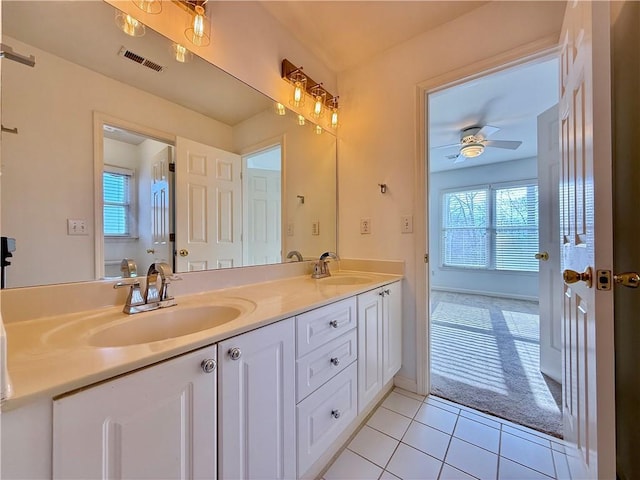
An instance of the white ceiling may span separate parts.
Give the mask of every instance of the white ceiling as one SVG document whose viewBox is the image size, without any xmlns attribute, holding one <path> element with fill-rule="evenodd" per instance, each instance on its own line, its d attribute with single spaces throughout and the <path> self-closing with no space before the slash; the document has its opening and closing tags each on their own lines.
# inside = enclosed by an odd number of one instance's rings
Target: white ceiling
<svg viewBox="0 0 640 480">
<path fill-rule="evenodd" d="M 487 1 L 440 1 L 424 0 L 420 1 L 388 0 L 349 1 L 351 0 L 329 1 L 296 0 L 298 1 L 262 1 L 263 7 L 331 69 L 337 73 L 364 62 L 379 53 L 484 5 Z"/>
<path fill-rule="evenodd" d="M 432 172 L 534 157 L 537 153 L 537 116 L 558 102 L 558 62 L 556 58 L 532 63 L 506 70 L 440 91 L 429 96 L 429 132 L 430 168 Z M 511 150 L 487 147 L 481 156 L 454 164 L 454 160 L 445 157 L 458 153 L 460 147 L 436 148 L 444 145 L 457 144 L 460 140 L 460 130 L 468 127 L 485 125 L 499 127 L 499 131 L 489 137 L 490 140 L 514 140 L 524 142 L 515 150 Z"/>
</svg>

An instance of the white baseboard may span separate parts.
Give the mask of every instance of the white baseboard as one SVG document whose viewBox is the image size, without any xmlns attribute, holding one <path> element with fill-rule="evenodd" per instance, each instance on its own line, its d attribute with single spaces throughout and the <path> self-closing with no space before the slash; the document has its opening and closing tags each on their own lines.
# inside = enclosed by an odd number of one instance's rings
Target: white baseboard
<svg viewBox="0 0 640 480">
<path fill-rule="evenodd" d="M 410 392 L 417 393 L 417 382 L 414 380 L 403 376 L 397 375 L 393 377 L 393 382 L 395 386 L 401 388 Z"/>
<path fill-rule="evenodd" d="M 505 298 L 519 300 L 535 301 L 536 303 L 540 299 L 536 296 L 521 295 L 506 293 L 502 293 L 485 291 L 464 289 L 460 289 L 447 287 L 443 287 L 431 286 L 431 290 L 438 291 L 455 293 L 480 295 L 494 297 Z"/>
</svg>

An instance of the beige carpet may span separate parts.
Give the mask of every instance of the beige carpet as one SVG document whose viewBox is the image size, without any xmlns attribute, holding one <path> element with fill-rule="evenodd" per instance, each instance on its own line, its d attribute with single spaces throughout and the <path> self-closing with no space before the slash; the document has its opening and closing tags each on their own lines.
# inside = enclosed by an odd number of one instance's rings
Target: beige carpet
<svg viewBox="0 0 640 480">
<path fill-rule="evenodd" d="M 558 437 L 562 436 L 561 397 L 561 385 L 540 373 L 539 368 L 539 322 L 537 302 L 473 295 L 433 291 L 431 297 L 431 392 L 439 396 Z"/>
</svg>

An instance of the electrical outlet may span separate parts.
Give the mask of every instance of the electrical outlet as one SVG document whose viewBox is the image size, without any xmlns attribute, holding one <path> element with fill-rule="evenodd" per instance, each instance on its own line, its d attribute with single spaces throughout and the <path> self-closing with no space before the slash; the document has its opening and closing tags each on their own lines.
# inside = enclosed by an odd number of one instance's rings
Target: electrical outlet
<svg viewBox="0 0 640 480">
<path fill-rule="evenodd" d="M 68 235 L 88 235 L 87 222 L 83 219 L 68 219 L 67 221 Z"/>
<path fill-rule="evenodd" d="M 360 223 L 360 233 L 363 234 L 370 234 L 371 232 L 371 219 L 369 218 L 361 218 Z"/>
<path fill-rule="evenodd" d="M 404 215 L 402 216 L 401 217 L 401 233 L 412 233 L 413 231 L 413 219 L 412 215 Z"/>
<path fill-rule="evenodd" d="M 314 221 L 312 224 L 312 235 L 319 235 L 319 221 Z"/>
<path fill-rule="evenodd" d="M 294 236 L 294 222 L 293 224 L 292 222 L 287 224 L 287 236 Z"/>
</svg>

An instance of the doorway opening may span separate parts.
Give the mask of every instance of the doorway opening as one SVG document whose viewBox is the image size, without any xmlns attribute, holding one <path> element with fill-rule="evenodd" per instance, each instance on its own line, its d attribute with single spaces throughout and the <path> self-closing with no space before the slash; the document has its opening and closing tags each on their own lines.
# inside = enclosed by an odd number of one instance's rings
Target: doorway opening
<svg viewBox="0 0 640 480">
<path fill-rule="evenodd" d="M 558 238 L 559 209 L 553 206 L 550 191 L 559 162 L 557 112 L 558 59 L 554 56 L 536 60 L 427 93 L 429 153 L 428 188 L 429 289 L 430 393 L 555 436 L 562 436 L 560 315 L 552 296 L 548 270 L 559 270 L 559 242 L 549 244 L 554 235 Z"/>
</svg>

